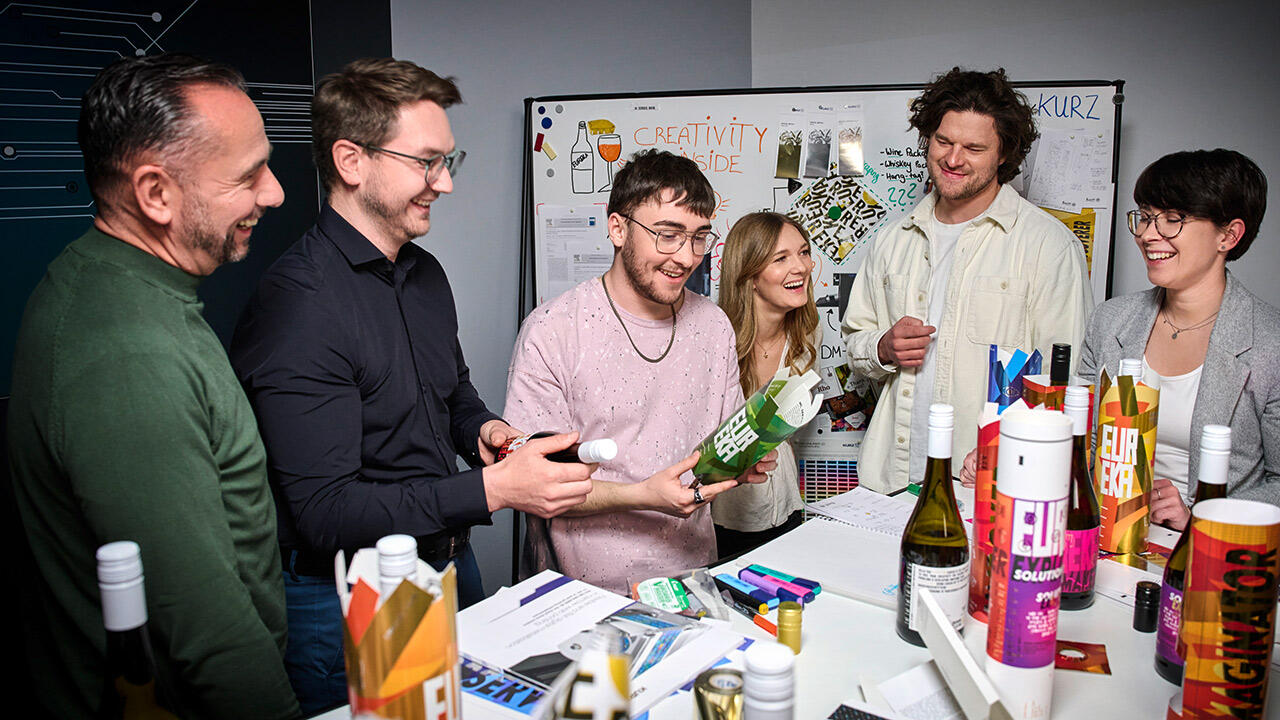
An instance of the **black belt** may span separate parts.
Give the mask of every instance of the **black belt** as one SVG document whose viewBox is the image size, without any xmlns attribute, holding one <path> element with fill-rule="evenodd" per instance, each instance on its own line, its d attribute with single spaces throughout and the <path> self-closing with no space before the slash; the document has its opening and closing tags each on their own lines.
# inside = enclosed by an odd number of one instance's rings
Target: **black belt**
<svg viewBox="0 0 1280 720">
<path fill-rule="evenodd" d="M 456 558 L 468 546 L 470 527 L 457 532 L 443 532 L 416 538 L 419 557 L 428 562 L 444 562 Z M 295 548 L 289 548 L 281 546 L 282 568 L 297 575 L 332 578 L 334 574 L 334 556 Z M 347 553 L 347 560 L 349 563 L 354 553 Z"/>
</svg>

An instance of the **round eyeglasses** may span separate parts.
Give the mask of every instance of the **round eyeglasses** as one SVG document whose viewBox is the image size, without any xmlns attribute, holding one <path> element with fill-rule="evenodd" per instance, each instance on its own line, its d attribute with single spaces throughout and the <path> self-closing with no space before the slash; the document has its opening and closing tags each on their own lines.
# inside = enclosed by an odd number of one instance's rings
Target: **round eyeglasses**
<svg viewBox="0 0 1280 720">
<path fill-rule="evenodd" d="M 664 254 L 674 254 L 682 248 L 687 240 L 694 254 L 699 256 L 708 254 L 719 239 L 719 235 L 713 231 L 707 230 L 686 231 L 665 228 L 660 230 L 655 230 L 637 221 L 629 216 L 621 215 L 627 220 L 639 226 L 653 235 L 657 252 Z"/>
<path fill-rule="evenodd" d="M 1126 213 L 1128 228 L 1135 237 L 1141 236 L 1154 221 L 1157 234 L 1166 239 L 1173 239 L 1179 235 L 1185 223 L 1195 219 L 1181 213 L 1170 211 L 1152 214 L 1143 212 L 1139 210 L 1131 210 Z"/>
<path fill-rule="evenodd" d="M 437 180 L 444 169 L 448 169 L 451 177 L 456 177 L 465 158 L 467 153 L 459 148 L 447 153 L 425 157 L 421 157 L 376 146 L 357 142 L 356 144 L 369 151 L 380 152 L 416 161 L 424 170 L 426 183 L 430 184 Z"/>
</svg>

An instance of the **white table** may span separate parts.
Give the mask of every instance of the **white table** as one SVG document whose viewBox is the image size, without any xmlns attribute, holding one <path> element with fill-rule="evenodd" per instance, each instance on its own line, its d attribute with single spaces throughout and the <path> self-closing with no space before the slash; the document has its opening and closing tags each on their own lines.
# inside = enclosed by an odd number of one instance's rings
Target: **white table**
<svg viewBox="0 0 1280 720">
<path fill-rule="evenodd" d="M 858 686 L 863 677 L 878 683 L 932 659 L 928 650 L 907 644 L 895 634 L 895 611 L 825 593 L 803 609 L 802 652 L 796 657 L 797 696 L 796 719 L 826 718 L 844 699 L 860 697 Z M 1132 629 L 1132 607 L 1099 595 L 1091 608 L 1080 611 L 1062 611 L 1059 616 L 1058 638 L 1105 644 L 1112 675 L 1056 670 L 1051 717 L 1096 720 L 1105 718 L 1164 719 L 1168 699 L 1179 689 L 1161 678 L 1154 669 L 1155 633 L 1141 633 Z M 822 577 L 790 569 L 821 561 L 824 555 L 859 552 L 857 546 L 831 547 L 829 534 L 824 534 L 824 543 L 816 548 L 808 537 L 816 533 L 808 523 L 734 562 L 740 566 L 755 563 L 822 582 Z M 986 625 L 967 617 L 964 631 L 965 643 L 980 665 L 985 654 Z M 772 639 L 768 634 L 740 615 L 734 614 L 733 628 L 754 639 Z M 1280 674 L 1273 668 L 1270 679 L 1271 696 L 1280 692 Z M 1271 697 L 1269 718 L 1280 714 L 1280 702 Z"/>
</svg>

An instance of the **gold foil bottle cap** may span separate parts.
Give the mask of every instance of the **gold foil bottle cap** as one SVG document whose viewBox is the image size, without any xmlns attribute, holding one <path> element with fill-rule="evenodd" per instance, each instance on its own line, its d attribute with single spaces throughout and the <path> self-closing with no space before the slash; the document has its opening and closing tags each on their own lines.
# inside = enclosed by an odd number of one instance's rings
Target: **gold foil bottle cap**
<svg viewBox="0 0 1280 720">
<path fill-rule="evenodd" d="M 694 691 L 699 720 L 741 720 L 743 703 L 743 680 L 741 671 L 725 668 L 713 668 L 705 671 L 698 676 L 695 682 Z"/>
<path fill-rule="evenodd" d="M 801 651 L 802 606 L 798 603 L 793 601 L 784 601 L 779 604 L 778 609 L 777 640 L 782 644 L 788 646 L 796 655 Z"/>
</svg>

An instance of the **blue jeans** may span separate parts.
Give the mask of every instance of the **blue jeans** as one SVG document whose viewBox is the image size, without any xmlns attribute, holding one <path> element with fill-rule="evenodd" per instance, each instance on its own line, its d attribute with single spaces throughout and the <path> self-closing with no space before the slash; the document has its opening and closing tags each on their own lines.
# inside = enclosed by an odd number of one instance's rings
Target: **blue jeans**
<svg viewBox="0 0 1280 720">
<path fill-rule="evenodd" d="M 341 606 L 332 577 L 305 576 L 294 573 L 287 563 L 283 573 L 286 598 L 288 629 L 288 642 L 285 655 L 286 670 L 304 715 L 311 715 L 348 703 L 343 643 Z M 483 600 L 484 594 L 480 572 L 472 548 L 468 545 L 454 560 L 457 573 L 459 606 L 464 608 Z M 433 563 L 432 567 L 440 571 L 448 562 Z"/>
</svg>

